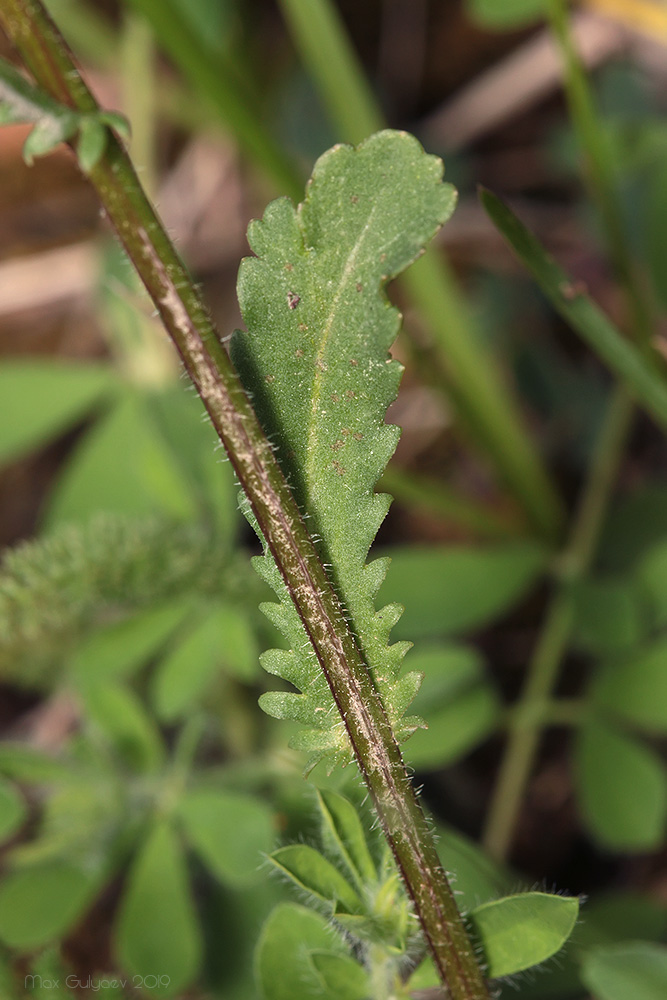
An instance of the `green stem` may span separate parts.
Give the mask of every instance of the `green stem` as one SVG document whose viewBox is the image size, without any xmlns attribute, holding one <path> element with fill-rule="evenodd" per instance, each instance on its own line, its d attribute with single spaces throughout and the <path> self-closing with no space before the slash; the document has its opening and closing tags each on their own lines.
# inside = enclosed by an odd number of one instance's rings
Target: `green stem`
<svg viewBox="0 0 667 1000">
<path fill-rule="evenodd" d="M 367 666 L 346 623 L 344 613 L 271 448 L 208 315 L 200 295 L 142 189 L 128 157 L 115 136 L 110 136 L 104 157 L 90 172 L 90 179 L 111 222 L 146 287 L 216 428 L 302 621 L 347 730 L 353 752 L 377 810 L 383 830 L 410 895 L 441 979 L 453 1000 L 488 1000 L 489 992 L 444 871 L 440 865 L 431 828 L 409 778 L 390 723 Z M 97 105 L 77 70 L 67 46 L 39 0 L 0 0 L 0 23 L 39 84 L 61 103 L 81 111 L 94 111 Z"/>
<path fill-rule="evenodd" d="M 157 180 L 155 123 L 155 56 L 152 31 L 144 18 L 131 11 L 125 11 L 121 43 L 122 82 L 123 92 L 123 110 L 128 120 L 132 122 L 132 134 L 131 147 L 133 159 L 141 173 L 144 187 L 151 196 L 155 193 Z"/>
<path fill-rule="evenodd" d="M 529 664 L 523 690 L 510 719 L 508 740 L 494 788 L 483 838 L 484 847 L 493 858 L 502 859 L 507 854 L 545 720 L 541 709 L 553 696 L 559 668 L 570 638 L 575 608 L 571 584 L 582 577 L 590 565 L 627 437 L 633 413 L 632 403 L 624 388 L 616 388 L 609 404 L 588 480 L 575 517 L 569 540 L 559 567 L 561 582 L 549 608 L 532 658 Z"/>
<path fill-rule="evenodd" d="M 539 708 L 553 693 L 559 668 L 569 642 L 574 614 L 574 605 L 571 584 L 586 573 L 593 557 L 603 519 L 633 418 L 633 403 L 625 387 L 618 386 L 609 405 L 596 453 L 559 568 L 561 577 L 557 592 L 549 608 L 527 675 L 522 694 L 512 718 L 507 745 L 498 773 L 485 828 L 484 845 L 492 856 L 502 859 L 507 853 L 535 756 L 543 723 L 539 716 Z M 571 117 L 586 159 L 589 188 L 598 207 L 611 257 L 626 296 L 631 329 L 638 344 L 649 355 L 651 347 L 651 320 L 643 298 L 634 263 L 630 254 L 618 205 L 612 156 L 600 125 L 585 71 L 574 46 L 569 27 L 569 15 L 562 0 L 549 0 L 548 12 L 552 29 L 563 54 L 565 84 Z"/>
<path fill-rule="evenodd" d="M 131 4 L 147 18 L 161 47 L 181 70 L 199 94 L 211 104 L 251 159 L 273 179 L 282 191 L 297 199 L 302 193 L 301 183 L 294 168 L 267 130 L 263 127 L 256 108 L 257 98 L 250 90 L 247 77 L 242 77 L 227 57 L 203 47 L 179 6 L 168 0 L 130 0 Z"/>
<path fill-rule="evenodd" d="M 619 198 L 614 167 L 615 159 L 600 121 L 586 73 L 575 46 L 570 29 L 569 13 L 563 0 L 549 0 L 548 15 L 552 31 L 561 50 L 564 66 L 564 82 L 571 119 L 585 158 L 588 186 L 598 209 L 607 246 L 618 278 L 625 291 L 629 312 L 630 328 L 639 346 L 650 355 L 652 323 L 641 288 L 636 266 L 630 251 L 627 236 L 619 208 Z"/>
<path fill-rule="evenodd" d="M 553 537 L 563 516 L 560 502 L 533 444 L 525 431 L 516 403 L 498 375 L 492 361 L 480 346 L 468 309 L 453 274 L 446 261 L 431 250 L 410 269 L 402 280 L 410 296 L 427 322 L 438 351 L 441 369 L 450 386 L 455 404 L 494 465 L 502 480 L 518 499 L 536 529 L 544 535 Z M 331 0 L 280 0 L 280 4 L 302 59 L 312 75 L 331 117 L 344 141 L 356 143 L 383 126 L 383 115 L 365 78 L 342 21 Z"/>
<path fill-rule="evenodd" d="M 485 504 L 472 500 L 438 480 L 430 477 L 406 472 L 390 464 L 378 484 L 379 490 L 390 494 L 400 503 L 437 514 L 458 524 L 486 538 L 515 538 L 525 533 L 526 529 L 516 517 L 495 510 Z"/>
</svg>

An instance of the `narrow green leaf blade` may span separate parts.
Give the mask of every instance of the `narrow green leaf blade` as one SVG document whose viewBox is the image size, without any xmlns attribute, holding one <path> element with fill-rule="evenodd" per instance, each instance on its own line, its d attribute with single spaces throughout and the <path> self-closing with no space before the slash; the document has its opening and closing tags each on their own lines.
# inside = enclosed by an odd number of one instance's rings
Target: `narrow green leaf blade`
<svg viewBox="0 0 667 1000">
<path fill-rule="evenodd" d="M 667 388 L 657 371 L 619 331 L 576 283 L 561 269 L 533 235 L 507 206 L 489 191 L 483 190 L 480 196 L 483 205 L 491 219 L 557 311 L 625 384 L 634 398 L 663 428 L 667 426 Z"/>
<path fill-rule="evenodd" d="M 511 896 L 484 904 L 471 912 L 468 917 L 483 945 L 487 964 L 487 975 L 493 978 L 504 976 L 526 969 L 543 961 L 560 950 L 569 937 L 576 923 L 579 910 L 579 900 L 575 897 L 564 897 L 537 892 L 529 892 Z"/>
<path fill-rule="evenodd" d="M 225 790 L 208 791 L 197 790 L 186 793 L 179 802 L 178 813 L 185 835 L 202 860 L 220 880 L 232 886 L 244 887 L 257 880 L 259 869 L 274 842 L 274 825 L 271 810 L 265 803 L 249 795 Z"/>
<path fill-rule="evenodd" d="M 467 0 L 466 5 L 470 17 L 484 28 L 495 30 L 514 30 L 532 23 L 545 15 L 548 0 Z"/>
<path fill-rule="evenodd" d="M 348 799 L 331 790 L 322 790 L 317 792 L 324 829 L 324 841 L 336 851 L 359 885 L 376 882 L 377 872 L 367 842 L 362 823 L 355 807 Z"/>
<path fill-rule="evenodd" d="M 286 199 L 275 200 L 249 230 L 249 243 L 258 256 L 244 260 L 239 274 L 239 299 L 248 332 L 235 334 L 231 353 L 265 430 L 276 446 L 278 457 L 317 542 L 323 563 L 335 567 L 335 584 L 394 724 L 400 715 L 392 696 L 405 646 L 388 647 L 389 632 L 399 613 L 395 608 L 375 612 L 374 599 L 386 567 L 383 563 L 365 566 L 367 552 L 388 509 L 389 497 L 374 494 L 374 487 L 397 443 L 398 430 L 383 423 L 386 408 L 396 395 L 402 367 L 387 355 L 398 329 L 398 316 L 382 290 L 387 281 L 410 264 L 454 209 L 453 188 L 442 183 L 442 162 L 425 154 L 415 139 L 405 134 L 385 130 L 356 147 L 336 146 L 317 161 L 304 203 L 297 209 Z M 259 572 L 284 600 L 281 609 L 267 611 L 289 639 L 290 652 L 265 655 L 265 668 L 291 681 L 303 694 L 264 698 L 262 704 L 273 714 L 295 718 L 322 732 L 305 740 L 339 759 L 348 759 L 347 738 L 318 667 L 307 654 L 307 637 L 274 566 L 259 562 Z"/>
<path fill-rule="evenodd" d="M 190 891 L 185 860 L 175 834 L 167 822 L 160 822 L 151 831 L 131 869 L 116 921 L 115 940 L 119 961 L 128 972 L 144 980 L 151 975 L 157 977 L 160 985 L 151 992 L 158 997 L 171 997 L 180 994 L 196 975 L 201 959 L 202 946 L 201 935 Z"/>
<path fill-rule="evenodd" d="M 663 764 L 649 748 L 622 735 L 602 722 L 592 719 L 583 728 L 578 740 L 575 759 L 575 775 L 582 814 L 590 830 L 602 845 L 613 850 L 642 851 L 658 847 L 662 841 L 667 815 L 667 783 Z"/>
<path fill-rule="evenodd" d="M 597 1000 L 663 1000 L 667 993 L 667 947 L 642 941 L 629 941 L 609 947 L 598 947 L 584 957 L 581 973 L 582 980 Z"/>
<path fill-rule="evenodd" d="M 335 867 L 315 849 L 305 845 L 290 845 L 271 853 L 270 859 L 276 867 L 286 873 L 296 884 L 333 908 L 333 912 L 341 911 L 354 914 L 363 912 L 362 902 L 354 889 Z"/>
<path fill-rule="evenodd" d="M 85 707 L 88 718 L 94 727 L 101 731 L 117 753 L 135 773 L 155 773 L 164 762 L 165 750 L 155 721 L 146 711 L 138 697 L 131 689 L 113 681 L 87 684 L 84 696 Z"/>
</svg>

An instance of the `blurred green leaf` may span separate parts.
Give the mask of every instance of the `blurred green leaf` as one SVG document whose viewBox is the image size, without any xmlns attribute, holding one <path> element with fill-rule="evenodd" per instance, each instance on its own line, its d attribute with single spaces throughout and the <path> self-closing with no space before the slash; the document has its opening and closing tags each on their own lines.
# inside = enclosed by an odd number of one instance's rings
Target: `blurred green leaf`
<svg viewBox="0 0 667 1000">
<path fill-rule="evenodd" d="M 221 668 L 225 638 L 223 630 L 224 614 L 218 606 L 206 611 L 187 631 L 180 634 L 154 672 L 152 680 L 152 700 L 160 719 L 171 722 L 183 717 L 196 704 Z"/>
<path fill-rule="evenodd" d="M 357 914 L 363 912 L 363 903 L 350 884 L 331 863 L 312 847 L 294 844 L 278 849 L 269 856 L 269 860 L 292 879 L 298 886 L 333 908 L 335 912 Z"/>
<path fill-rule="evenodd" d="M 46 518 L 48 527 L 60 522 L 81 520 L 101 511 L 137 516 L 162 514 L 179 519 L 193 519 L 197 513 L 190 488 L 152 422 L 148 408 L 138 395 L 126 394 L 106 416 L 98 422 L 78 445 L 60 477 L 52 495 Z"/>
<path fill-rule="evenodd" d="M 209 420 L 199 397 L 179 384 L 150 396 L 149 403 L 159 429 L 184 477 L 195 491 L 197 500 L 201 505 L 201 518 L 215 526 L 216 536 L 231 545 L 241 522 L 237 504 L 238 489 L 232 467 L 220 446 L 219 439 Z"/>
<path fill-rule="evenodd" d="M 405 605 L 405 612 L 393 631 L 394 638 L 409 639 L 456 634 L 485 625 L 510 609 L 527 591 L 545 568 L 546 551 L 534 543 L 520 542 L 479 549 L 450 546 L 425 549 L 417 547 L 385 549 L 380 555 L 390 556 L 392 561 L 378 597 L 379 604 L 397 602 Z"/>
<path fill-rule="evenodd" d="M 654 621 L 657 626 L 667 626 L 667 538 L 662 538 L 645 550 L 637 566 L 636 576 L 646 593 L 652 609 Z"/>
<path fill-rule="evenodd" d="M 640 941 L 630 941 L 624 944 L 617 944 L 612 947 L 602 947 L 594 949 L 584 959 L 581 972 L 582 979 L 597 1000 L 663 1000 L 667 994 L 667 947 Z"/>
<path fill-rule="evenodd" d="M 104 123 L 92 115 L 81 118 L 76 145 L 77 158 L 82 171 L 87 175 L 97 165 L 105 151 L 108 137 L 107 129 Z"/>
<path fill-rule="evenodd" d="M 20 781 L 40 783 L 53 781 L 68 776 L 69 770 L 66 764 L 30 746 L 16 742 L 7 741 L 0 744 L 0 774 Z"/>
<path fill-rule="evenodd" d="M 450 827 L 437 825 L 437 843 L 439 856 L 446 871 L 450 873 L 457 898 L 457 902 L 463 911 L 468 912 L 481 904 L 505 895 L 517 887 L 517 877 L 500 864 L 489 858 L 475 842 Z"/>
<path fill-rule="evenodd" d="M 165 749 L 155 722 L 148 714 L 136 694 L 129 689 L 115 682 L 100 682 L 87 685 L 84 695 L 85 710 L 88 719 L 99 728 L 132 770 L 138 773 L 156 772 L 163 765 L 165 758 Z"/>
<path fill-rule="evenodd" d="M 3 360 L 0 366 L 0 462 L 5 463 L 48 442 L 79 422 L 117 386 L 113 370 L 101 365 L 67 362 L 32 360 Z"/>
<path fill-rule="evenodd" d="M 493 978 L 509 975 L 540 963 L 559 951 L 569 937 L 576 923 L 579 911 L 579 900 L 575 897 L 565 897 L 537 892 L 526 892 L 481 905 L 469 913 L 469 919 L 482 943 L 487 963 L 487 975 Z"/>
<path fill-rule="evenodd" d="M 605 521 L 600 542 L 599 562 L 605 569 L 620 572 L 633 571 L 637 560 L 645 558 L 653 547 L 667 541 L 667 489 L 663 483 L 651 483 L 626 494 L 614 503 Z"/>
<path fill-rule="evenodd" d="M 609 579 L 588 579 L 576 584 L 573 589 L 573 597 L 575 604 L 574 638 L 581 649 L 594 654 L 603 655 L 626 649 L 638 643 L 646 631 L 645 610 L 637 585 L 630 579 L 613 578 Z"/>
<path fill-rule="evenodd" d="M 582 815 L 586 823 L 598 842 L 609 849 L 621 851 L 635 851 L 650 850 L 658 846 L 662 841 L 667 813 L 667 790 L 664 767 L 659 758 L 646 747 L 622 735 L 601 722 L 591 718 L 583 727 L 577 742 L 575 761 L 575 775 Z"/>
<path fill-rule="evenodd" d="M 600 669 L 592 686 L 590 694 L 595 704 L 600 708 L 610 712 L 620 720 L 650 733 L 662 734 L 667 732 L 667 638 L 662 638 L 647 646 L 643 646 L 631 655 Z"/>
<path fill-rule="evenodd" d="M 48 864 L 20 869 L 9 874 L 0 886 L 0 940 L 10 947 L 22 951 L 30 951 L 58 938 L 68 932 L 81 916 L 91 901 L 95 887 L 91 877 L 72 865 L 61 861 L 55 861 Z"/>
<path fill-rule="evenodd" d="M 232 886 L 245 886 L 257 880 L 265 854 L 273 847 L 275 832 L 272 811 L 263 801 L 246 794 L 223 790 L 210 791 L 195 790 L 186 793 L 179 802 L 178 813 L 186 837 L 208 868 L 222 881 Z"/>
<path fill-rule="evenodd" d="M 129 619 L 99 630 L 81 645 L 72 659 L 70 666 L 72 675 L 81 687 L 104 680 L 125 678 L 141 668 L 165 646 L 171 636 L 191 610 L 190 603 L 181 598 L 158 605 L 140 613 Z"/>
<path fill-rule="evenodd" d="M 0 842 L 6 840 L 14 834 L 23 824 L 27 812 L 25 802 L 17 790 L 10 782 L 0 779 Z"/>
<path fill-rule="evenodd" d="M 145 986 L 149 983 L 148 977 L 157 977 L 158 987 L 145 990 L 156 997 L 176 997 L 196 976 L 201 960 L 202 946 L 201 935 L 188 882 L 187 866 L 177 837 L 167 822 L 161 821 L 151 830 L 130 871 L 115 923 L 115 942 L 119 961 L 130 974 L 141 977 Z"/>
<path fill-rule="evenodd" d="M 511 30 L 521 28 L 535 21 L 544 17 L 548 0 L 466 0 L 466 7 L 470 17 L 482 27 L 494 30 Z"/>
<path fill-rule="evenodd" d="M 356 808 L 350 800 L 332 790 L 322 790 L 317 792 L 322 819 L 323 837 L 324 844 L 337 854 L 346 866 L 358 885 L 372 883 L 377 880 L 377 871 L 369 850 L 362 823 Z"/>
<path fill-rule="evenodd" d="M 404 754 L 409 763 L 419 770 L 436 769 L 447 765 L 466 754 L 490 735 L 498 725 L 501 709 L 499 698 L 489 683 L 479 683 L 457 695 L 449 705 L 424 713 L 428 729 L 417 729 L 405 746 Z"/>
<path fill-rule="evenodd" d="M 362 965 L 345 955 L 337 955 L 327 951 L 313 951 L 310 956 L 313 965 L 321 978 L 326 991 L 325 996 L 327 1000 L 367 1000 L 372 994 L 373 987 L 368 974 Z"/>
<path fill-rule="evenodd" d="M 312 952 L 317 952 L 319 956 L 325 950 L 341 955 L 346 955 L 346 948 L 329 923 L 317 913 L 295 904 L 280 904 L 272 913 L 263 927 L 255 955 L 258 983 L 264 1000 L 322 1000 L 322 981 L 311 959 Z"/>
</svg>

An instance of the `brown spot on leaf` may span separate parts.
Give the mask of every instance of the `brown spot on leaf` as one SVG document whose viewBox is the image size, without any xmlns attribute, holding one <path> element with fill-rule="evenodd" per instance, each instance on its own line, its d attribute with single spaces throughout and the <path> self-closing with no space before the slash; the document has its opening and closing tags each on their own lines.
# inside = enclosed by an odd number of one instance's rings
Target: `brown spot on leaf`
<svg viewBox="0 0 667 1000">
<path fill-rule="evenodd" d="M 302 349 L 298 348 L 295 352 L 295 357 L 299 358 L 303 357 L 304 353 Z"/>
<path fill-rule="evenodd" d="M 358 196 L 354 195 L 352 195 L 350 199 L 350 202 L 353 204 L 357 204 L 359 200 Z"/>
<path fill-rule="evenodd" d="M 351 433 L 350 432 L 349 428 L 345 427 L 344 426 L 341 430 L 341 433 L 344 435 L 342 436 L 347 436 Z"/>
<path fill-rule="evenodd" d="M 287 300 L 289 308 L 293 310 L 297 307 L 301 299 L 299 295 L 292 291 L 288 291 L 287 296 Z"/>
<path fill-rule="evenodd" d="M 347 390 L 345 394 L 345 395 L 347 399 L 351 399 L 355 398 L 355 392 L 351 390 Z"/>
<path fill-rule="evenodd" d="M 274 382 L 275 380 L 275 376 L 270 374 L 269 374 L 265 376 L 265 382 L 269 383 L 269 384 Z"/>
<path fill-rule="evenodd" d="M 364 438 L 363 434 L 359 432 L 354 432 L 353 436 L 355 440 L 360 441 Z"/>
<path fill-rule="evenodd" d="M 284 270 L 288 272 L 292 272 L 293 270 L 293 266 L 291 263 L 287 263 L 284 268 Z"/>
<path fill-rule="evenodd" d="M 355 367 L 358 366 L 358 361 L 355 359 L 350 359 L 350 365 L 355 366 Z"/>
<path fill-rule="evenodd" d="M 356 289 L 359 293 L 363 291 L 363 285 L 359 282 L 357 282 L 356 285 Z"/>
<path fill-rule="evenodd" d="M 334 460 L 332 463 L 333 468 L 334 468 L 340 476 L 345 475 L 346 470 L 338 460 Z"/>
<path fill-rule="evenodd" d="M 339 451 L 343 446 L 344 448 L 344 442 L 342 439 L 338 439 L 331 445 L 331 449 L 335 451 Z"/>
<path fill-rule="evenodd" d="M 298 326 L 298 330 L 301 332 L 304 332 L 308 330 L 308 326 L 304 323 L 300 323 Z"/>
<path fill-rule="evenodd" d="M 333 402 L 339 402 L 340 400 L 340 396 L 334 393 L 335 394 L 331 394 L 331 398 Z"/>
</svg>

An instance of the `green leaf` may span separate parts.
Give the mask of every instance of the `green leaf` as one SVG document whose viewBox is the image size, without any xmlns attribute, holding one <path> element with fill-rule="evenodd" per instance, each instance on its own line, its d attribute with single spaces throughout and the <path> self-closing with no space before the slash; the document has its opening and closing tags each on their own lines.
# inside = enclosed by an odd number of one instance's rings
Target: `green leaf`
<svg viewBox="0 0 667 1000">
<path fill-rule="evenodd" d="M 224 614 L 218 607 L 209 610 L 195 622 L 193 627 L 179 637 L 177 642 L 173 644 L 153 675 L 152 686 L 152 700 L 160 719 L 171 722 L 183 717 L 195 705 L 220 669 L 223 657 L 224 631 Z"/>
<path fill-rule="evenodd" d="M 620 851 L 635 851 L 650 850 L 658 846 L 662 841 L 667 813 L 667 789 L 664 767 L 658 757 L 646 747 L 618 733 L 607 725 L 592 719 L 583 727 L 578 740 L 575 759 L 576 769 L 575 773 L 582 815 L 593 835 L 603 846 Z"/>
<path fill-rule="evenodd" d="M 360 898 L 350 884 L 331 863 L 313 848 L 305 845 L 289 845 L 272 853 L 269 858 L 275 866 L 284 872 L 300 887 L 331 907 L 333 912 L 357 914 L 363 912 L 363 906 Z"/>
<path fill-rule="evenodd" d="M 177 837 L 167 822 L 160 822 L 150 832 L 130 871 L 115 924 L 115 944 L 120 963 L 129 973 L 146 981 L 146 977 L 158 977 L 159 987 L 146 991 L 157 997 L 171 997 L 180 994 L 196 976 L 201 960 L 202 946 L 201 935 L 188 882 L 187 868 Z"/>
<path fill-rule="evenodd" d="M 545 960 L 560 950 L 569 937 L 577 921 L 579 910 L 579 900 L 575 897 L 564 897 L 537 892 L 528 892 L 511 896 L 479 906 L 469 914 L 469 919 L 483 947 L 487 963 L 486 974 L 492 978 L 502 977 L 528 968 Z"/>
<path fill-rule="evenodd" d="M 104 153 L 107 144 L 108 132 L 104 123 L 97 116 L 84 116 L 80 122 L 76 147 L 77 158 L 82 171 L 87 175 L 98 164 Z"/>
<path fill-rule="evenodd" d="M 456 893 L 458 906 L 466 913 L 481 903 L 507 894 L 517 887 L 517 880 L 515 875 L 487 856 L 476 843 L 452 828 L 439 825 L 437 829 L 438 852 L 443 866 L 448 873 Z"/>
<path fill-rule="evenodd" d="M 49 153 L 61 143 L 71 138 L 77 133 L 79 125 L 79 116 L 74 112 L 64 110 L 60 112 L 46 115 L 39 120 L 29 134 L 23 146 L 23 159 L 28 166 L 32 165 L 36 157 L 40 157 Z"/>
<path fill-rule="evenodd" d="M 10 782 L 0 779 L 0 842 L 7 840 L 17 832 L 23 824 L 27 813 L 26 807 L 22 797 Z"/>
<path fill-rule="evenodd" d="M 243 611 L 231 606 L 221 605 L 208 609 L 195 625 L 175 643 L 154 674 L 152 686 L 152 697 L 158 716 L 167 721 L 173 721 L 184 716 L 206 693 L 215 677 L 224 672 L 243 681 L 254 681 L 257 676 L 259 658 L 255 633 Z"/>
<path fill-rule="evenodd" d="M 630 580 L 618 578 L 584 580 L 574 586 L 575 616 L 574 629 L 578 645 L 587 652 L 603 655 L 626 649 L 631 646 L 637 644 L 646 631 L 644 609 L 637 586 Z"/>
<path fill-rule="evenodd" d="M 138 396 L 128 394 L 89 432 L 75 450 L 56 486 L 47 513 L 47 524 L 51 526 L 58 522 L 82 520 L 100 511 L 136 516 L 153 516 L 160 513 L 179 519 L 193 519 L 196 510 L 190 488 L 152 422 L 145 402 Z"/>
<path fill-rule="evenodd" d="M 347 950 L 328 922 L 317 913 L 295 904 L 282 904 L 275 908 L 263 927 L 257 946 L 255 957 L 258 983 L 264 1000 L 322 1000 L 323 981 L 311 959 L 311 955 L 316 951 L 319 957 L 324 949 L 340 955 L 345 955 Z"/>
<path fill-rule="evenodd" d="M 83 419 L 116 386 L 112 370 L 101 366 L 71 362 L 19 361 L 3 360 L 0 366 L 0 462 L 5 463 L 51 440 Z"/>
<path fill-rule="evenodd" d="M 648 597 L 656 626 L 663 627 L 667 625 L 667 539 L 663 538 L 645 551 L 636 568 L 636 575 Z"/>
<path fill-rule="evenodd" d="M 599 356 L 616 376 L 624 383 L 633 397 L 663 428 L 667 426 L 667 388 L 656 368 L 611 322 L 576 283 L 566 274 L 546 252 L 539 242 L 508 207 L 489 191 L 481 191 L 482 203 L 491 219 L 557 311 L 565 320 Z"/>
<path fill-rule="evenodd" d="M 383 561 L 365 565 L 368 550 L 388 509 L 389 497 L 374 494 L 374 487 L 396 445 L 399 430 L 384 423 L 385 410 L 396 394 L 402 367 L 386 353 L 397 335 L 399 315 L 388 303 L 382 286 L 412 262 L 454 208 L 454 190 L 441 182 L 443 165 L 437 158 L 426 155 L 412 136 L 385 130 L 355 148 L 339 145 L 317 160 L 304 203 L 296 210 L 287 198 L 272 202 L 261 221 L 251 223 L 248 239 L 258 257 L 244 260 L 239 274 L 239 298 L 248 333 L 235 333 L 231 353 L 265 430 L 275 444 L 279 460 L 304 511 L 324 563 L 335 567 L 335 584 L 394 725 L 398 723 L 394 692 L 405 645 L 388 646 L 388 636 L 399 612 L 393 607 L 375 611 L 374 599 L 387 567 Z M 282 605 L 269 605 L 265 611 L 287 637 L 291 650 L 267 653 L 262 661 L 267 670 L 288 679 L 302 693 L 265 696 L 261 704 L 270 714 L 296 719 L 316 729 L 304 740 L 311 748 L 343 761 L 349 759 L 348 739 L 318 665 L 309 654 L 307 635 L 272 560 L 258 561 L 258 570 L 281 598 Z"/>
<path fill-rule="evenodd" d="M 667 638 L 662 638 L 649 645 L 640 648 L 634 654 L 600 669 L 591 689 L 591 698 L 598 707 L 611 713 L 619 720 L 650 733 L 663 734 L 667 732 Z"/>
<path fill-rule="evenodd" d="M 81 916 L 91 901 L 95 888 L 90 876 L 71 864 L 59 860 L 38 866 L 22 868 L 7 875 L 0 887 L 0 940 L 6 945 L 21 951 L 30 951 L 61 937 L 68 932 Z"/>
<path fill-rule="evenodd" d="M 25 819 L 27 812 L 25 802 L 17 790 L 10 782 L 0 779 L 0 842 L 5 841 L 20 829 Z"/>
<path fill-rule="evenodd" d="M 271 810 L 265 803 L 249 795 L 223 790 L 210 791 L 198 790 L 186 793 L 179 802 L 178 813 L 185 835 L 202 860 L 221 881 L 233 886 L 245 886 L 257 880 L 260 867 L 275 838 L 274 824 Z"/>
<path fill-rule="evenodd" d="M 310 956 L 313 965 L 317 971 L 324 985 L 327 1000 L 367 1000 L 372 994 L 372 985 L 368 974 L 364 968 L 350 957 L 343 955 L 338 955 L 325 951 L 313 951 Z"/>
<path fill-rule="evenodd" d="M 470 17 L 482 27 L 494 30 L 511 30 L 523 27 L 539 19 L 544 17 L 548 0 L 466 0 L 466 6 Z"/>
<path fill-rule="evenodd" d="M 381 600 L 405 604 L 405 611 L 395 633 L 401 638 L 415 638 L 453 635 L 485 625 L 511 608 L 526 592 L 545 568 L 546 551 L 534 543 L 518 542 L 480 549 L 452 546 L 423 548 L 415 547 L 386 549 L 383 554 L 391 557 L 391 569 L 380 591 Z"/>
<path fill-rule="evenodd" d="M 104 680 L 126 678 L 143 666 L 161 650 L 189 612 L 190 606 L 182 599 L 167 602 L 137 614 L 132 618 L 99 630 L 80 646 L 72 660 L 70 667 L 73 677 L 81 687 Z"/>
<path fill-rule="evenodd" d="M 582 980 L 597 1000 L 663 1000 L 667 993 L 667 946 L 639 941 L 631 941 L 611 947 L 596 948 L 584 957 L 581 972 Z"/>
<path fill-rule="evenodd" d="M 6 742 L 0 743 L 0 774 L 22 782 L 38 783 L 58 780 L 68 775 L 69 769 L 65 764 L 29 746 L 16 742 Z"/>
<path fill-rule="evenodd" d="M 326 845 L 338 854 L 359 887 L 374 883 L 378 876 L 376 868 L 369 850 L 363 826 L 356 808 L 350 800 L 330 790 L 322 790 L 317 792 L 323 827 L 323 838 Z"/>
<path fill-rule="evenodd" d="M 84 696 L 86 714 L 94 726 L 100 729 L 133 771 L 140 773 L 156 772 L 164 763 L 165 751 L 158 729 L 153 720 L 147 713 L 135 693 L 115 682 L 102 682 L 87 685 Z"/>
<path fill-rule="evenodd" d="M 480 683 L 461 693 L 448 706 L 426 713 L 425 720 L 428 728 L 416 730 L 404 753 L 409 763 L 419 770 L 438 769 L 451 763 L 470 752 L 473 748 L 488 738 L 498 725 L 501 711 L 500 703 L 496 694 L 488 683 Z M 414 705 L 413 711 L 420 711 Z"/>
<path fill-rule="evenodd" d="M 485 677 L 483 661 L 476 650 L 462 645 L 422 645 L 410 654 L 408 662 L 413 671 L 423 672 L 423 681 L 412 705 L 412 711 L 423 718 L 428 728 L 416 730 L 406 749 L 406 756 L 410 763 L 419 769 L 437 768 L 446 765 L 465 753 L 488 736 L 496 726 L 500 715 L 500 705 L 497 695 Z"/>
</svg>

